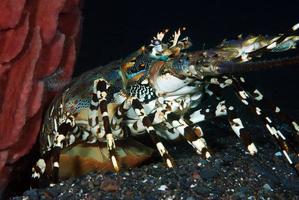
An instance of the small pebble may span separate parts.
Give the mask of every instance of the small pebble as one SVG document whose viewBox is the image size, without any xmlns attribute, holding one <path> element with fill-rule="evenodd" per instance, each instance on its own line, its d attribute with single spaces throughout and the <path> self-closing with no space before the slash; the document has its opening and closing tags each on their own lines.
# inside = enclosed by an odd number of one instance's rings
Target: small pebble
<svg viewBox="0 0 299 200">
<path fill-rule="evenodd" d="M 282 156 L 282 153 L 279 151 L 275 153 L 275 156 L 280 157 L 278 156 Z"/>
<path fill-rule="evenodd" d="M 192 197 L 187 197 L 186 200 L 194 200 L 194 198 Z"/>
<path fill-rule="evenodd" d="M 195 180 L 197 180 L 201 178 L 199 173 L 195 171 L 195 172 L 192 173 L 192 178 Z"/>
<path fill-rule="evenodd" d="M 273 192 L 273 190 L 270 185 L 266 183 L 266 184 L 263 185 L 263 190 L 268 193 L 271 192 Z"/>
<path fill-rule="evenodd" d="M 119 189 L 119 185 L 116 181 L 109 178 L 107 178 L 103 180 L 100 186 L 100 189 L 106 192 L 115 192 Z"/>
<path fill-rule="evenodd" d="M 145 179 L 141 182 L 144 183 L 148 182 L 147 181 L 147 179 Z"/>
<path fill-rule="evenodd" d="M 39 197 L 37 189 L 31 189 L 33 190 L 29 190 L 24 193 L 24 195 L 28 197 L 28 199 L 30 199 L 35 200 L 36 198 L 36 200 L 40 198 Z"/>
<path fill-rule="evenodd" d="M 161 185 L 158 189 L 158 190 L 163 191 L 164 191 L 169 188 L 165 185 Z"/>
<path fill-rule="evenodd" d="M 204 168 L 200 170 L 200 174 L 203 179 L 211 180 L 212 179 L 216 177 L 217 175 L 218 177 L 218 173 L 217 170 L 213 169 Z"/>
</svg>

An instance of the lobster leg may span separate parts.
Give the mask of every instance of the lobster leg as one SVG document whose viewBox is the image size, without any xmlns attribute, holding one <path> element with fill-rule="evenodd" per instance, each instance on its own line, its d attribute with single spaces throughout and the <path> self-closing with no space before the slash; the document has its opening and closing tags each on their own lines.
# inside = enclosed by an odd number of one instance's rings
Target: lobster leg
<svg viewBox="0 0 299 200">
<path fill-rule="evenodd" d="M 206 142 L 203 136 L 203 132 L 201 127 L 197 126 L 193 127 L 194 126 L 188 124 L 186 120 L 181 117 L 181 116 L 174 113 L 170 113 L 165 117 L 167 117 L 167 121 L 171 124 L 173 130 L 171 131 L 176 131 L 185 138 L 190 145 L 195 149 L 197 153 L 203 157 L 205 159 L 209 158 L 211 156 L 208 150 Z"/>
<path fill-rule="evenodd" d="M 53 165 L 53 169 L 51 179 L 51 183 L 57 183 L 59 178 L 59 159 L 62 147 L 63 147 L 63 143 L 65 139 L 65 136 L 62 134 L 58 134 L 56 138 L 57 138 L 57 143 L 53 149 L 52 148 Z"/>
<path fill-rule="evenodd" d="M 245 79 L 240 77 L 240 81 L 236 79 L 236 81 L 248 91 L 250 98 L 255 101 L 254 102 L 257 106 L 261 107 L 265 107 L 272 112 L 272 114 L 276 117 L 282 122 L 288 125 L 291 129 L 291 135 L 286 137 L 286 139 L 290 148 L 287 149 L 290 150 L 294 152 L 297 155 L 297 159 L 299 155 L 298 149 L 299 139 L 299 126 L 295 120 L 291 117 L 281 111 L 281 109 L 277 106 L 273 104 L 270 100 L 266 99 L 260 91 L 254 88 L 247 83 L 245 83 Z M 299 164 L 298 166 L 298 172 L 299 170 Z"/>
<path fill-rule="evenodd" d="M 121 123 L 123 119 L 125 114 L 128 110 L 129 109 L 125 107 L 127 106 L 125 100 L 122 104 L 117 107 L 115 112 L 112 118 L 111 123 L 111 127 L 113 131 L 113 133 L 119 135 L 119 137 L 125 137 L 126 133 L 125 129 L 129 127 L 125 126 L 121 126 L 123 125 Z"/>
<path fill-rule="evenodd" d="M 251 100 L 252 98 L 255 102 L 256 103 L 271 110 L 272 113 L 276 114 L 279 119 L 289 125 L 293 130 L 295 134 L 295 138 L 297 137 L 296 141 L 297 140 L 298 142 L 299 134 L 299 126 L 296 121 L 289 116 L 282 112 L 280 108 L 272 103 L 270 100 L 264 98 L 263 94 L 257 89 L 256 89 L 252 87 L 247 83 L 245 83 L 245 79 L 242 77 L 241 76 L 240 81 L 236 79 L 234 80 L 238 82 L 239 86 L 240 85 L 245 88 L 245 90 L 249 93 Z"/>
<path fill-rule="evenodd" d="M 205 139 L 204 140 L 202 127 L 199 126 L 198 123 L 206 121 L 212 119 L 216 117 L 224 116 L 227 114 L 224 105 L 224 101 L 215 98 L 215 96 L 210 92 L 210 97 L 206 101 L 202 102 L 200 109 L 196 108 L 192 109 L 189 113 L 187 113 L 182 117 L 179 115 L 172 112 L 166 115 L 167 120 L 170 124 L 172 128 L 168 129 L 169 135 L 176 131 L 186 139 L 191 146 L 195 149 L 198 154 L 203 156 L 203 158 L 208 158 L 211 156 L 208 150 Z"/>
<path fill-rule="evenodd" d="M 66 142 L 66 134 L 74 129 L 74 125 L 69 118 L 67 120 L 57 127 L 56 125 L 54 131 L 55 137 L 53 147 L 50 152 L 46 153 L 51 156 L 50 160 L 52 169 L 51 171 L 52 173 L 50 176 L 50 185 L 57 183 L 59 179 L 59 161 L 61 150 Z M 47 156 L 43 156 L 45 157 L 39 159 L 36 164 L 32 169 L 33 174 L 32 175 L 33 181 L 32 181 L 34 186 L 36 181 L 36 180 L 41 178 L 41 176 L 45 173 L 46 169 L 47 166 L 45 161 Z"/>
<path fill-rule="evenodd" d="M 38 180 L 42 177 L 40 176 L 44 175 L 46 168 L 45 157 L 41 157 L 43 158 L 39 158 L 39 159 L 36 163 L 32 168 L 31 182 L 30 186 L 34 188 L 38 187 L 38 182 L 39 184 Z"/>
<path fill-rule="evenodd" d="M 167 166 L 167 167 L 172 168 L 173 166 L 172 159 L 168 152 L 161 141 L 160 140 L 152 124 L 152 122 L 151 120 L 145 112 L 143 107 L 140 101 L 136 98 L 131 98 L 132 102 L 132 107 L 137 115 L 142 119 L 142 125 L 145 127 L 146 131 L 149 135 L 155 144 L 161 156 L 164 160 Z"/>
<path fill-rule="evenodd" d="M 267 129 L 274 138 L 279 145 L 284 155 L 289 163 L 297 172 L 298 174 L 299 167 L 299 163 L 294 164 L 294 163 L 288 154 L 290 147 L 289 147 L 287 139 L 275 125 L 272 121 L 269 116 L 268 116 L 257 106 L 255 104 L 249 94 L 245 91 L 236 78 L 233 78 L 233 80 L 234 84 L 233 84 L 237 94 L 244 104 L 248 105 L 251 109 L 255 111 L 254 113 L 264 122 Z M 298 155 L 298 151 L 297 153 L 295 149 L 292 150 Z"/>
<path fill-rule="evenodd" d="M 238 117 L 239 115 L 235 109 L 235 108 L 239 106 L 236 104 L 235 99 L 225 98 L 227 94 L 227 93 L 223 91 L 223 88 L 225 88 L 227 92 L 232 92 L 231 89 L 230 91 L 232 82 L 228 77 L 220 77 L 214 80 L 210 81 L 214 83 L 208 88 L 218 99 L 220 99 L 224 98 L 227 100 L 223 101 L 223 105 L 221 105 L 221 107 L 227 114 L 229 123 L 231 127 L 234 132 L 242 141 L 251 155 L 254 155 L 257 151 L 257 149 L 249 133 L 249 130 L 244 126 L 240 117 Z M 229 96 L 233 96 L 235 95 L 231 95 Z"/>
<path fill-rule="evenodd" d="M 74 126 L 74 124 L 69 117 L 62 124 L 58 126 L 58 129 L 56 133 L 56 137 L 54 141 L 54 148 L 52 148 L 52 153 L 51 153 L 53 160 L 53 169 L 51 179 L 51 183 L 57 183 L 59 178 L 59 161 L 61 150 L 66 143 L 67 143 L 66 138 L 67 133 L 72 131 Z"/>
<path fill-rule="evenodd" d="M 108 114 L 108 105 L 106 97 L 107 97 L 108 93 L 109 86 L 106 80 L 102 79 L 98 79 L 94 81 L 94 87 L 97 93 L 96 94 L 97 101 L 100 108 L 100 112 L 101 112 L 104 129 L 105 133 L 105 137 L 107 141 L 107 144 L 111 161 L 115 170 L 115 171 L 119 172 L 119 167 L 116 158 L 116 148 L 114 138 L 111 129 L 110 122 Z"/>
<path fill-rule="evenodd" d="M 95 84 L 93 88 L 92 98 L 90 104 L 90 108 L 89 106 L 90 111 L 88 113 L 88 122 L 90 129 L 90 134 L 95 136 L 99 134 L 101 130 L 100 131 L 99 116 L 98 110 L 99 106 L 99 101 L 97 95 L 97 88 Z M 82 135 L 86 137 L 81 139 L 85 140 L 88 138 L 89 134 L 84 135 L 84 134 Z M 100 135 L 97 137 L 101 138 L 105 135 Z"/>
<path fill-rule="evenodd" d="M 228 116 L 228 120 L 232 129 L 234 132 L 243 142 L 250 154 L 253 155 L 257 153 L 257 149 L 255 145 L 252 140 L 251 135 L 250 137 L 249 131 L 243 124 L 241 118 L 239 117 L 238 116 L 233 106 L 227 106 L 230 104 L 227 104 L 226 107 L 228 107 L 227 110 Z"/>
<path fill-rule="evenodd" d="M 160 133 L 161 137 L 165 137 L 165 135 L 170 135 L 172 139 L 177 138 L 177 136 L 181 135 L 186 138 L 190 145 L 192 145 L 197 152 L 205 158 L 210 157 L 205 140 L 202 136 L 203 136 L 203 131 L 199 126 L 195 127 L 189 126 L 188 122 L 180 116 L 172 112 L 173 108 L 171 102 L 164 102 L 156 111 L 148 115 L 153 125 L 154 124 L 166 123 L 166 125 L 169 129 Z M 147 127 L 141 124 L 144 122 L 143 118 L 138 119 L 131 128 L 132 131 L 143 130 Z M 189 119 L 188 121 L 192 124 L 194 123 Z M 195 113 L 194 116 L 195 116 L 199 113 Z M 211 116 L 210 114 L 207 119 Z M 205 118 L 202 119 L 205 120 Z"/>
</svg>

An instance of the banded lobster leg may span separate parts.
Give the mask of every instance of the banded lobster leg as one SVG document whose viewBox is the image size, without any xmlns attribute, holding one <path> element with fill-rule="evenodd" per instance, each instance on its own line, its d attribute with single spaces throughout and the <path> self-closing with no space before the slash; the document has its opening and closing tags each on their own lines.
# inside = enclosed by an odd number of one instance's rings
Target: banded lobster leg
<svg viewBox="0 0 299 200">
<path fill-rule="evenodd" d="M 89 135 L 97 136 L 97 138 L 101 138 L 105 136 L 101 134 L 101 130 L 99 120 L 99 111 L 98 113 L 99 105 L 99 100 L 97 96 L 97 86 L 95 81 L 93 88 L 92 98 L 91 98 L 88 115 L 88 122 L 90 129 L 90 135 L 89 134 L 83 134 L 82 136 L 82 140 L 87 140 L 89 136 L 91 136 Z"/>
<path fill-rule="evenodd" d="M 202 123 L 216 117 L 225 116 L 226 112 L 225 108 L 223 107 L 224 101 L 217 100 L 216 98 L 211 98 L 211 97 L 200 104 L 200 108 L 196 107 L 192 109 L 187 113 L 182 116 L 173 112 L 169 112 L 166 116 L 166 121 L 170 124 L 170 128 L 166 131 L 167 135 L 171 135 L 177 133 L 183 136 L 187 141 L 195 150 L 197 153 L 205 159 L 209 158 L 211 155 L 208 149 L 204 136 L 203 128 L 199 125 Z"/>
<path fill-rule="evenodd" d="M 292 128 L 294 134 L 294 138 L 297 143 L 299 143 L 299 126 L 297 122 L 291 117 L 286 114 L 287 113 L 282 112 L 280 108 L 273 103 L 273 102 L 266 98 L 264 96 L 259 90 L 253 87 L 247 82 L 244 81 L 246 80 L 242 77 L 238 78 L 234 78 L 235 81 L 238 82 L 239 85 L 242 86 L 249 95 L 250 97 L 258 106 L 267 108 L 268 109 L 282 121 L 287 124 Z"/>
<path fill-rule="evenodd" d="M 202 128 L 198 125 L 194 126 L 193 124 L 188 124 L 186 120 L 181 117 L 181 116 L 174 113 L 170 113 L 167 117 L 167 122 L 171 124 L 172 128 L 169 129 L 165 132 L 168 134 L 173 134 L 173 132 L 177 132 L 185 138 L 190 145 L 194 148 L 197 153 L 205 159 L 207 159 L 211 156 L 209 151 L 205 140 L 203 136 L 204 136 Z"/>
<path fill-rule="evenodd" d="M 120 136 L 118 137 L 123 137 L 123 138 L 128 136 L 130 135 L 126 135 L 130 133 L 129 127 L 126 126 L 122 123 L 125 115 L 128 110 L 129 110 L 129 106 L 125 100 L 122 104 L 117 107 L 115 112 L 111 120 L 111 127 L 113 131 L 113 133 L 115 133 Z"/>
<path fill-rule="evenodd" d="M 241 118 L 241 113 L 238 111 L 241 109 L 236 97 L 234 95 L 230 94 L 235 92 L 231 89 L 232 80 L 227 77 L 220 77 L 216 78 L 213 78 L 213 80 L 207 80 L 212 83 L 206 88 L 206 91 L 210 91 L 207 93 L 211 93 L 216 96 L 217 99 L 221 99 L 223 102 L 222 108 L 226 111 L 228 121 L 234 133 L 239 137 L 246 147 L 246 148 L 251 155 L 253 155 L 257 153 L 257 149 L 251 137 L 249 129 L 245 126 L 244 125 Z M 230 97 L 234 97 L 236 98 L 231 99 Z"/>
<path fill-rule="evenodd" d="M 234 77 L 232 78 L 233 82 L 233 86 L 240 100 L 252 110 L 257 116 L 259 118 L 263 121 L 267 129 L 273 137 L 278 144 L 289 164 L 294 168 L 297 173 L 299 173 L 299 163 L 294 163 L 294 162 L 290 157 L 288 153 L 291 151 L 295 153 L 298 158 L 298 154 L 297 149 L 289 145 L 291 142 L 287 140 L 287 139 L 282 133 L 279 129 L 272 121 L 269 116 L 264 112 L 262 110 L 259 106 L 257 106 L 253 98 L 250 93 L 247 92 L 242 86 L 239 80 Z M 255 94 L 256 93 L 260 94 L 258 99 L 261 98 L 261 93 L 257 92 L 259 90 L 255 90 Z"/>
<path fill-rule="evenodd" d="M 239 85 L 235 78 L 221 77 L 217 79 L 218 84 L 213 84 L 214 88 L 212 89 L 215 93 L 219 93 L 223 87 L 227 87 L 233 89 L 236 95 L 242 103 L 243 107 L 244 105 L 248 108 L 259 118 L 263 121 L 267 129 L 274 138 L 279 145 L 284 155 L 289 163 L 295 170 L 298 174 L 298 163 L 296 164 L 295 165 L 288 154 L 288 150 L 290 149 L 287 143 L 287 141 L 283 134 L 278 130 L 272 122 L 272 121 L 268 116 L 264 114 L 260 108 L 256 106 L 252 99 L 251 99 L 249 94 Z M 233 129 L 239 130 L 240 131 L 242 127 L 243 129 L 243 124 L 237 123 Z M 229 123 L 236 122 L 240 122 L 240 120 L 230 120 L 231 122 Z M 225 84 L 229 81 L 227 80 L 231 81 L 231 84 Z M 228 107 L 228 111 L 233 110 Z M 217 81 L 212 82 L 215 83 Z"/>
<path fill-rule="evenodd" d="M 233 130 L 236 134 L 243 142 L 249 151 L 252 155 L 256 153 L 256 149 L 249 134 L 249 132 L 243 125 L 241 119 L 237 115 L 232 106 L 231 107 L 232 103 L 227 103 L 220 94 L 214 87 L 209 87 L 211 88 L 206 88 L 206 92 L 211 96 L 203 102 L 201 104 L 199 110 L 197 107 L 193 109 L 182 117 L 174 113 L 169 113 L 167 116 L 167 120 L 173 128 L 167 130 L 170 134 L 175 131 L 185 137 L 189 144 L 191 144 L 197 153 L 206 158 L 210 157 L 210 154 L 208 150 L 207 145 L 203 137 L 202 127 L 199 125 L 204 122 L 212 119 L 218 117 L 225 116 L 227 115 L 231 126 Z"/>
<path fill-rule="evenodd" d="M 54 139 L 54 143 L 52 144 L 53 148 L 39 159 L 33 167 L 32 170 L 32 179 L 31 186 L 35 187 L 39 185 L 53 185 L 59 181 L 59 166 L 60 168 L 59 162 L 61 151 L 64 146 L 70 145 L 76 140 L 74 135 L 78 135 L 79 127 L 75 123 L 73 116 L 69 115 L 68 113 L 63 113 L 63 103 L 60 106 L 60 117 L 63 117 L 64 114 L 66 115 L 66 119 L 61 122 L 61 119 L 57 118 L 54 119 L 54 129 L 53 133 L 55 138 Z M 50 177 L 45 177 L 45 179 L 40 179 L 45 176 L 46 168 L 51 167 L 49 170 L 51 174 L 46 174 L 46 175 Z M 49 182 L 41 183 L 46 180 L 49 180 Z M 68 136 L 67 138 L 68 133 L 72 133 Z M 47 163 L 46 165 L 46 161 L 48 161 Z"/>
<path fill-rule="evenodd" d="M 160 140 L 153 126 L 153 121 L 155 113 L 156 114 L 161 114 L 160 112 L 156 112 L 152 114 L 151 115 L 150 113 L 151 117 L 147 114 L 145 112 L 144 108 L 141 103 L 137 98 L 133 97 L 128 97 L 122 104 L 118 106 L 112 118 L 112 129 L 115 131 L 127 132 L 124 130 L 128 129 L 130 133 L 131 132 L 135 133 L 145 131 L 150 137 L 156 146 L 161 156 L 164 160 L 167 166 L 167 167 L 172 168 L 173 166 L 173 160 L 166 149 L 163 144 Z M 126 126 L 122 121 L 127 112 L 127 111 L 132 108 L 134 112 L 138 117 L 138 119 L 134 122 L 132 126 Z"/>
<path fill-rule="evenodd" d="M 131 100 L 131 105 L 134 110 L 134 112 L 138 115 L 142 122 L 142 125 L 145 129 L 147 133 L 155 144 L 160 154 L 167 166 L 167 167 L 171 168 L 174 166 L 172 160 L 173 160 L 164 146 L 156 132 L 153 126 L 152 121 L 149 117 L 145 112 L 144 108 L 141 103 L 137 98 L 134 97 L 130 98 Z"/>
<path fill-rule="evenodd" d="M 102 79 L 98 79 L 94 81 L 94 87 L 93 91 L 95 92 L 96 90 L 96 96 L 94 93 L 91 105 L 92 110 L 95 114 L 98 107 L 100 108 L 101 115 L 104 128 L 104 135 L 98 136 L 101 137 L 105 137 L 106 140 L 110 158 L 114 168 L 117 173 L 120 170 L 116 159 L 116 147 L 114 137 L 112 133 L 109 116 L 108 113 L 108 109 L 107 94 L 108 96 L 110 86 L 106 80 Z M 92 113 L 90 120 L 88 121 L 94 121 L 96 125 L 100 122 L 96 119 L 99 117 Z M 99 128 L 98 130 L 98 134 L 100 132 Z M 96 128 L 98 127 L 96 126 L 92 126 Z"/>
<path fill-rule="evenodd" d="M 193 127 L 193 122 L 190 122 L 190 127 L 186 119 L 177 114 L 173 113 L 172 102 L 165 102 L 158 107 L 156 111 L 148 115 L 150 120 L 152 124 L 157 126 L 162 125 L 168 127 L 169 129 L 165 131 L 165 130 L 158 132 L 161 137 L 166 138 L 171 140 L 176 138 L 180 135 L 182 135 L 195 150 L 199 154 L 206 158 L 211 157 L 209 152 L 204 138 L 203 137 L 203 132 L 200 126 Z M 132 132 L 142 131 L 146 129 L 144 128 L 142 117 L 134 123 L 130 128 Z M 208 116 L 207 118 L 203 118 L 203 120 L 210 118 Z M 196 116 L 199 113 L 195 113 Z M 208 115 L 211 116 L 213 115 Z"/>
</svg>

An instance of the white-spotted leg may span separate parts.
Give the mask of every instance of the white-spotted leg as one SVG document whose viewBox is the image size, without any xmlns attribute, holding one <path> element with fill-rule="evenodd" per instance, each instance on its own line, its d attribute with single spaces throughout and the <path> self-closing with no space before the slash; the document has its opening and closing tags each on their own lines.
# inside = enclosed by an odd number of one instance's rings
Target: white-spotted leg
<svg viewBox="0 0 299 200">
<path fill-rule="evenodd" d="M 58 132 L 56 134 L 54 141 L 54 146 L 51 151 L 53 162 L 53 169 L 51 179 L 52 179 L 51 183 L 57 183 L 59 179 L 59 161 L 61 150 L 66 144 L 66 136 L 68 132 L 72 129 L 71 123 L 65 122 L 66 123 L 62 123 L 58 128 Z"/>
<path fill-rule="evenodd" d="M 156 146 L 161 156 L 164 160 L 167 166 L 167 167 L 171 168 L 174 167 L 172 159 L 167 150 L 164 146 L 156 132 L 152 124 L 152 122 L 148 115 L 145 112 L 144 108 L 141 103 L 137 98 L 133 98 L 131 99 L 132 103 L 131 105 L 134 110 L 135 113 L 139 116 L 142 121 L 142 126 L 145 127 L 146 132 L 147 132 Z"/>
<path fill-rule="evenodd" d="M 158 107 L 156 111 L 147 115 L 152 124 L 163 124 L 169 129 L 158 133 L 163 137 L 170 139 L 174 139 L 181 135 L 187 139 L 188 143 L 192 145 L 198 154 L 202 155 L 202 157 L 206 158 L 210 157 L 210 153 L 208 151 L 206 143 L 203 137 L 203 131 L 199 126 L 195 127 L 189 126 L 183 117 L 173 113 L 173 108 L 171 107 L 175 105 L 170 102 L 165 102 L 159 107 Z M 137 133 L 146 130 L 146 126 L 144 124 L 144 120 L 145 119 L 141 118 L 134 123 L 130 128 L 133 133 Z M 195 121 L 199 118 L 192 118 L 198 113 L 195 113 L 192 117 L 188 116 L 190 124 L 193 124 L 192 120 Z M 201 117 L 202 121 L 210 118 L 211 115 L 208 115 L 207 118 Z"/>
<path fill-rule="evenodd" d="M 124 130 L 128 128 L 128 127 L 123 124 L 122 123 L 124 117 L 129 108 L 127 102 L 125 101 L 117 107 L 115 112 L 112 118 L 111 123 L 111 127 L 113 131 L 114 134 L 119 136 L 120 137 L 126 137 L 126 133 L 128 132 Z"/>
<path fill-rule="evenodd" d="M 260 107 L 256 106 L 256 104 L 250 96 L 250 94 L 246 91 L 244 89 L 240 83 L 238 79 L 234 78 L 233 79 L 234 84 L 233 85 L 237 95 L 243 103 L 251 108 L 258 118 L 260 118 L 264 123 L 267 129 L 276 141 L 280 147 L 285 157 L 290 165 L 295 169 L 298 174 L 299 170 L 299 163 L 294 163 L 293 161 L 288 154 L 290 150 L 294 151 L 297 155 L 298 157 L 298 151 L 297 153 L 295 148 L 290 149 L 288 142 L 286 138 L 283 134 L 277 127 L 266 113 L 264 113 Z"/>
<path fill-rule="evenodd" d="M 197 125 L 193 127 L 191 123 L 191 125 L 187 124 L 187 121 L 182 118 L 181 116 L 174 113 L 168 113 L 170 114 L 166 115 L 167 121 L 173 127 L 167 131 L 171 132 L 175 132 L 176 131 L 185 138 L 190 145 L 194 148 L 197 153 L 205 159 L 208 159 L 211 155 L 209 151 L 208 150 L 207 144 L 203 136 L 203 132 L 201 127 Z"/>
<path fill-rule="evenodd" d="M 40 184 L 41 178 L 44 174 L 46 170 L 46 164 L 45 160 L 47 160 L 47 157 L 45 156 L 41 157 L 43 158 L 39 158 L 39 159 L 32 168 L 31 182 L 30 185 L 33 188 L 37 188 Z M 48 183 L 44 184 L 47 186 L 48 186 Z"/>
<path fill-rule="evenodd" d="M 241 113 L 238 113 L 241 108 L 241 105 L 235 100 L 239 100 L 234 96 L 234 91 L 231 86 L 232 84 L 232 80 L 227 77 L 220 77 L 212 81 L 213 82 L 208 89 L 211 92 L 219 99 L 225 99 L 225 100 L 221 106 L 223 110 L 227 113 L 227 117 L 230 125 L 235 134 L 239 137 L 244 144 L 251 155 L 253 155 L 257 153 L 257 149 L 252 139 L 249 131 L 247 127 L 245 127 L 240 117 Z M 231 99 L 230 97 L 235 97 L 235 98 Z"/>
<path fill-rule="evenodd" d="M 226 105 L 227 109 L 228 120 L 232 129 L 237 136 L 239 137 L 246 147 L 248 151 L 251 155 L 253 155 L 257 153 L 257 149 L 250 135 L 248 128 L 246 128 L 243 124 L 242 120 L 235 111 L 236 110 L 235 108 L 237 107 L 232 106 L 229 104 Z"/>
<path fill-rule="evenodd" d="M 196 107 L 192 109 L 187 113 L 184 114 L 184 116 L 181 116 L 172 112 L 167 112 L 165 117 L 167 121 L 170 125 L 170 128 L 166 131 L 170 133 L 168 134 L 173 134 L 177 132 L 185 138 L 188 142 L 196 151 L 200 155 L 205 159 L 211 156 L 204 138 L 204 133 L 200 124 L 204 122 L 212 119 L 216 117 L 224 116 L 227 114 L 225 109 L 224 102 L 216 98 L 217 97 L 210 92 L 209 98 L 202 102 L 200 108 Z M 171 105 L 168 106 L 171 108 Z"/>
<path fill-rule="evenodd" d="M 281 110 L 278 106 L 274 105 L 274 103 L 268 99 L 264 97 L 264 95 L 257 89 L 251 86 L 249 83 L 245 82 L 245 79 L 242 77 L 234 79 L 245 89 L 245 90 L 249 95 L 251 99 L 253 99 L 258 106 L 267 108 L 268 109 L 282 121 L 287 124 L 292 128 L 294 133 L 295 133 L 294 137 L 298 144 L 299 140 L 299 126 L 297 122 L 294 119 L 283 112 Z"/>
<path fill-rule="evenodd" d="M 97 96 L 97 88 L 94 84 L 92 96 L 90 103 L 88 115 L 88 122 L 90 129 L 90 134 L 94 136 L 98 136 L 98 138 L 101 138 L 105 135 L 100 135 L 100 130 L 101 132 L 99 121 L 99 111 L 98 113 L 99 105 L 99 100 Z M 84 138 L 81 139 L 86 141 L 89 136 L 89 134 L 83 134 Z"/>
<path fill-rule="evenodd" d="M 50 178 L 50 186 L 53 184 L 57 183 L 59 180 L 59 161 L 61 150 L 66 144 L 66 134 L 74 128 L 68 119 L 67 121 L 61 124 L 54 133 L 55 137 L 52 149 L 44 156 L 38 160 L 34 167 L 32 169 L 32 185 L 36 186 L 38 181 L 44 174 L 46 170 L 46 164 L 45 160 L 46 160 L 50 159 L 51 163 L 50 168 L 51 166 L 51 171 L 50 169 L 51 174 L 49 174 Z"/>
<path fill-rule="evenodd" d="M 49 170 L 51 174 L 47 175 L 49 176 L 50 186 L 58 182 L 59 178 L 59 162 L 61 150 L 63 147 L 71 144 L 75 142 L 75 136 L 72 134 L 75 133 L 79 130 L 75 123 L 73 116 L 68 113 L 65 113 L 63 103 L 64 99 L 62 99 L 62 103 L 60 104 L 58 112 L 58 116 L 53 116 L 54 120 L 54 129 L 52 134 L 54 134 L 54 142 L 48 147 L 52 149 L 45 154 L 42 158 L 40 158 L 32 169 L 32 185 L 36 186 L 38 181 L 45 173 L 47 167 L 46 160 L 50 160 L 50 165 L 51 169 Z M 48 186 L 48 183 L 43 184 Z"/>
<path fill-rule="evenodd" d="M 117 173 L 119 169 L 119 168 L 116 157 L 116 148 L 114 138 L 111 129 L 110 122 L 108 114 L 108 106 L 107 99 L 108 91 L 110 86 L 105 79 L 99 79 L 94 81 L 94 87 L 97 91 L 96 96 L 97 100 L 100 110 L 103 124 L 105 133 L 105 137 L 107 142 L 107 146 L 109 151 L 110 158 L 112 162 L 114 168 Z"/>
</svg>

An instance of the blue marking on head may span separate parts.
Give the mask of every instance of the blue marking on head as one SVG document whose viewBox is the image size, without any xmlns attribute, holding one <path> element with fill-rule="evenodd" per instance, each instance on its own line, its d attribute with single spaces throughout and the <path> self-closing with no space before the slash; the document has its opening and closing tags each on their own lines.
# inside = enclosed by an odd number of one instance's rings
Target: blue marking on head
<svg viewBox="0 0 299 200">
<path fill-rule="evenodd" d="M 141 71 L 133 73 L 128 74 L 127 72 L 126 75 L 127 79 L 129 79 L 129 80 L 133 78 L 141 73 L 146 72 L 146 70 L 141 70 Z"/>
</svg>

